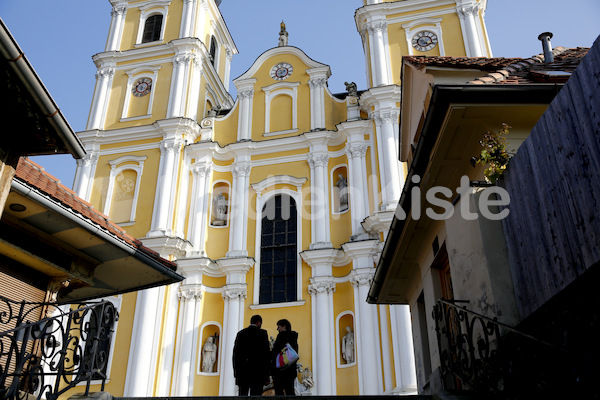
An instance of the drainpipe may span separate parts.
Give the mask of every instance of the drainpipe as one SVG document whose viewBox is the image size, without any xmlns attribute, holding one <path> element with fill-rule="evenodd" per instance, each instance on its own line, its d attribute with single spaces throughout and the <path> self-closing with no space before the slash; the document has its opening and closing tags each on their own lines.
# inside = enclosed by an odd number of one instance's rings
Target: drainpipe
<svg viewBox="0 0 600 400">
<path fill-rule="evenodd" d="M 546 64 L 553 63 L 554 61 L 552 50 L 552 48 L 550 40 L 553 36 L 554 35 L 550 32 L 544 32 L 539 35 L 538 38 L 542 43 L 543 50 L 545 62 Z"/>
</svg>

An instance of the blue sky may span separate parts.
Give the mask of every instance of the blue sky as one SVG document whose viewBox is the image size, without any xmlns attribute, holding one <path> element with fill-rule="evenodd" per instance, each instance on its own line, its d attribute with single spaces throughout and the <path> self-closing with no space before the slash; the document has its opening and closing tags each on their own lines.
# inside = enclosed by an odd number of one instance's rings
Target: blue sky
<svg viewBox="0 0 600 400">
<path fill-rule="evenodd" d="M 111 6 L 108 0 L 0 0 L 0 15 L 32 64 L 75 131 L 85 130 L 95 82 L 95 67 L 90 56 L 104 50 L 109 27 Z M 362 0 L 308 0 L 283 2 L 270 0 L 223 0 L 220 8 L 240 54 L 233 58 L 231 79 L 241 75 L 262 52 L 277 45 L 280 21 L 285 21 L 289 35 L 289 44 L 300 48 L 313 59 L 331 66 L 332 76 L 329 80 L 329 89 L 335 93 L 345 91 L 344 81 L 355 81 L 360 89 L 366 89 L 365 64 L 361 41 L 354 22 L 354 10 L 362 5 Z M 494 57 L 527 57 L 541 53 L 541 45 L 537 38 L 538 34 L 548 30 L 553 33 L 552 45 L 570 47 L 591 46 L 600 33 L 600 0 L 488 0 L 486 22 Z M 71 188 L 76 164 L 71 156 L 48 156 L 33 159 Z"/>
</svg>

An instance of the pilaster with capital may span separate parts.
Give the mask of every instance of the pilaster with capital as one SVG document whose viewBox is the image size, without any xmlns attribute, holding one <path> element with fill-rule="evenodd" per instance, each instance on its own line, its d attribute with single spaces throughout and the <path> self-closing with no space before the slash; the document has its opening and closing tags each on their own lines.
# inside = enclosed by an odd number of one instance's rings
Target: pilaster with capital
<svg viewBox="0 0 600 400">
<path fill-rule="evenodd" d="M 319 67 L 306 70 L 310 77 L 308 82 L 310 90 L 310 102 L 311 130 L 316 130 L 325 129 L 326 125 L 325 114 L 325 105 L 324 96 L 328 78 L 331 74 L 329 67 Z"/>
<path fill-rule="evenodd" d="M 371 58 L 371 77 L 373 86 L 379 86 L 391 84 L 393 82 L 391 78 L 391 66 L 388 52 L 387 25 L 387 21 L 383 20 L 374 20 L 366 23 L 365 26 L 365 30 L 369 37 L 369 42 Z"/>
<path fill-rule="evenodd" d="M 336 290 L 332 271 L 334 259 L 338 256 L 339 249 L 328 249 L 306 250 L 300 253 L 301 257 L 311 268 L 310 284 L 308 290 L 311 296 L 311 307 L 313 324 L 312 339 L 314 344 L 312 349 L 313 371 L 315 378 L 315 385 L 313 389 L 317 395 L 336 395 L 335 335 L 333 303 L 333 294 Z"/>
<path fill-rule="evenodd" d="M 325 151 L 316 151 L 312 147 L 307 159 L 310 168 L 311 172 L 311 228 L 312 237 L 311 248 L 318 248 L 331 247 L 330 236 L 328 199 L 328 181 L 327 168 L 329 160 L 329 154 Z"/>
<path fill-rule="evenodd" d="M 350 282 L 354 289 L 355 312 L 356 322 L 358 328 L 357 353 L 361 357 L 357 359 L 361 386 L 360 393 L 366 395 L 383 394 L 383 387 L 381 363 L 377 360 L 381 360 L 378 327 L 379 323 L 377 306 L 368 304 L 366 300 L 375 272 L 373 255 L 377 248 L 379 240 L 366 240 L 364 241 L 343 243 L 342 248 L 352 260 L 353 269 L 350 274 Z"/>
<path fill-rule="evenodd" d="M 238 125 L 238 141 L 247 140 L 251 139 L 252 125 L 252 106 L 254 94 L 254 84 L 258 81 L 253 78 L 240 81 L 233 81 L 237 89 L 240 106 Z"/>
<path fill-rule="evenodd" d="M 233 183 L 232 188 L 232 198 L 237 200 L 231 203 L 231 225 L 229 245 L 229 250 L 226 257 L 243 257 L 247 256 L 247 221 L 248 217 L 249 187 L 249 178 L 251 171 L 251 165 L 249 161 L 245 160 L 241 160 L 235 162 L 232 166 Z"/>
<path fill-rule="evenodd" d="M 244 300 L 247 298 L 247 289 L 246 284 L 227 284 L 222 293 L 222 297 L 224 301 L 224 316 L 223 339 L 221 343 L 223 347 L 223 357 L 221 361 L 221 369 L 222 373 L 219 392 L 219 396 L 232 396 L 236 395 L 236 387 L 233 367 L 231 362 L 233 355 L 233 349 L 237 332 L 242 329 Z"/>
<path fill-rule="evenodd" d="M 119 50 L 119 46 L 122 38 L 122 34 L 126 15 L 128 7 L 126 2 L 114 4 L 111 11 L 111 21 L 107 43 L 104 51 L 115 51 Z"/>
<path fill-rule="evenodd" d="M 87 150 L 86 155 L 81 159 L 76 160 L 77 162 L 77 168 L 74 181 L 74 190 L 80 198 L 89 201 L 90 199 L 93 181 L 93 178 L 99 157 L 99 150 Z"/>
<path fill-rule="evenodd" d="M 104 65 L 99 65 L 96 74 L 96 85 L 94 93 L 89 117 L 86 130 L 102 129 L 106 116 L 106 111 L 108 104 L 108 97 L 109 91 L 115 72 L 115 65 L 108 63 Z"/>
<path fill-rule="evenodd" d="M 403 176 L 401 176 L 400 167 L 397 150 L 398 148 L 398 139 L 396 131 L 398 123 L 399 111 L 395 109 L 376 109 L 371 115 L 375 123 L 378 137 L 378 144 L 381 143 L 380 148 L 383 162 L 379 164 L 382 168 L 383 174 L 381 178 L 381 184 L 384 191 L 386 200 L 382 206 L 382 209 L 395 209 L 399 200 L 403 183 Z"/>
<path fill-rule="evenodd" d="M 160 148 L 161 154 L 158 179 L 156 189 L 155 200 L 151 230 L 147 235 L 151 237 L 156 236 L 170 236 L 172 232 L 173 217 L 174 199 L 176 191 L 174 187 L 176 180 L 177 171 L 176 166 L 182 149 L 184 145 L 183 139 L 175 137 L 166 139 L 160 142 Z"/>
<path fill-rule="evenodd" d="M 483 34 L 481 25 L 480 25 L 478 16 L 481 5 L 474 0 L 458 0 L 456 7 L 456 11 L 459 17 L 464 42 L 468 57 L 483 57 L 487 55 L 485 49 L 485 43 L 483 39 Z"/>
<path fill-rule="evenodd" d="M 186 103 L 186 95 L 187 91 L 185 86 L 190 70 L 190 65 L 195 56 L 188 50 L 176 51 L 176 55 L 172 58 L 173 67 L 172 78 L 167 111 L 167 118 L 181 117 L 185 117 L 184 112 L 184 107 Z"/>
<path fill-rule="evenodd" d="M 191 219 L 189 224 L 188 237 L 193 247 L 193 251 L 198 253 L 201 257 L 205 255 L 205 250 L 204 245 L 207 226 L 207 220 L 209 213 L 209 201 L 208 203 L 210 177 L 212 170 L 212 162 L 205 161 L 194 163 L 191 168 L 192 178 L 192 200 L 190 212 Z"/>
</svg>

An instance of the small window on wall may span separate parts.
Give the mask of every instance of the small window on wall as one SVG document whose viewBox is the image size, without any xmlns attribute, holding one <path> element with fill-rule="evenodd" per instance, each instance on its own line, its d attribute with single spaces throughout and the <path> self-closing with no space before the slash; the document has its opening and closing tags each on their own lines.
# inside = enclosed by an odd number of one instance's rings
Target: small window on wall
<svg viewBox="0 0 600 400">
<path fill-rule="evenodd" d="M 260 285 L 259 304 L 290 302 L 297 300 L 297 267 L 298 263 L 297 240 L 297 214 L 295 201 L 290 195 L 275 195 L 267 201 L 262 211 L 261 228 L 260 271 Z"/>
<path fill-rule="evenodd" d="M 148 17 L 144 24 L 144 29 L 142 37 L 142 43 L 146 43 L 160 40 L 162 27 L 163 15 L 161 14 L 156 14 Z"/>
<path fill-rule="evenodd" d="M 356 339 L 354 325 L 354 317 L 350 310 L 346 312 L 341 313 L 338 318 L 337 327 L 339 348 L 338 355 L 338 363 L 340 367 L 355 365 L 356 361 Z"/>
<path fill-rule="evenodd" d="M 229 207 L 229 186 L 227 182 L 218 182 L 213 185 L 210 225 L 214 227 L 223 227 L 228 225 Z"/>
<path fill-rule="evenodd" d="M 217 44 L 216 39 L 213 35 L 212 37 L 211 35 L 210 48 L 209 52 L 212 65 L 216 68 L 217 66 L 216 60 L 217 56 Z"/>
<path fill-rule="evenodd" d="M 198 359 L 199 360 L 198 373 L 203 375 L 218 374 L 218 362 L 220 342 L 220 326 L 215 322 L 209 322 L 204 325 L 201 330 L 201 344 L 200 353 Z"/>
<path fill-rule="evenodd" d="M 349 208 L 349 192 L 347 176 L 348 176 L 346 165 L 342 166 L 339 166 L 333 169 L 331 182 L 333 183 L 332 194 L 332 209 L 333 213 L 345 213 Z"/>
</svg>

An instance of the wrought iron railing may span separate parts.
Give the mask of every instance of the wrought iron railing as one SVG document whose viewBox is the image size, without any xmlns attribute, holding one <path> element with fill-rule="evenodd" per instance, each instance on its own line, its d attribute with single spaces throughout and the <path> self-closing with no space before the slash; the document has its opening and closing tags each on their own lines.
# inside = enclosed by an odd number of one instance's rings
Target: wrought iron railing
<svg viewBox="0 0 600 400">
<path fill-rule="evenodd" d="M 434 307 L 433 316 L 436 323 L 436 330 L 441 366 L 441 370 L 444 388 L 448 390 L 462 390 L 493 393 L 504 393 L 519 389 L 517 381 L 524 378 L 516 375 L 528 374 L 526 379 L 534 383 L 544 381 L 543 371 L 526 371 L 528 365 L 535 365 L 536 361 L 532 359 L 538 354 L 553 354 L 557 357 L 575 357 L 561 348 L 520 331 L 508 325 L 501 323 L 495 318 L 489 318 L 458 305 L 469 301 L 439 299 Z M 519 353 L 527 354 L 530 359 L 523 361 Z"/>
<path fill-rule="evenodd" d="M 92 380 L 100 382 L 102 391 L 106 380 L 106 371 L 111 340 L 118 313 L 111 302 L 103 301 L 69 306 L 66 310 L 56 304 L 42 303 L 16 302 L 0 296 L 0 399 L 22 399 L 34 397 L 54 400 L 63 393 L 77 385 L 85 383 L 85 393 L 88 394 Z M 51 316 L 43 319 L 46 314 Z"/>
</svg>

